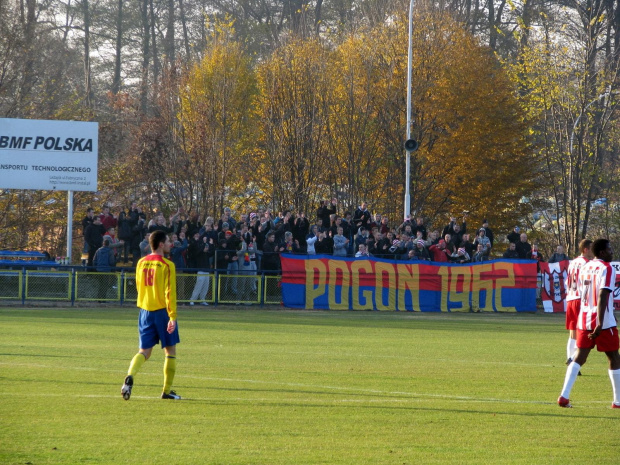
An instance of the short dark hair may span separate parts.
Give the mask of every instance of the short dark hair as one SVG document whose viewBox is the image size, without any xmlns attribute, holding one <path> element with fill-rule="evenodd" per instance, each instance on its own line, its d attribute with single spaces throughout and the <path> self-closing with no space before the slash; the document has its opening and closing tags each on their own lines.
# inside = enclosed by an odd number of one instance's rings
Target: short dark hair
<svg viewBox="0 0 620 465">
<path fill-rule="evenodd" d="M 110 241 L 107 239 L 106 238 L 103 242 L 103 246 L 110 246 Z"/>
<path fill-rule="evenodd" d="M 91 207 L 88 207 L 86 211 L 88 214 L 88 212 L 92 212 L 95 210 Z"/>
<path fill-rule="evenodd" d="M 167 237 L 164 231 L 159 230 L 155 230 L 157 231 L 152 232 L 149 238 L 149 243 L 151 247 L 151 249 L 154 253 L 159 247 L 160 243 L 164 242 L 165 243 Z"/>
<path fill-rule="evenodd" d="M 593 241 L 589 239 L 583 239 L 579 244 L 579 251 L 582 252 L 583 252 L 583 250 L 587 248 L 590 249 L 592 245 Z"/>
<path fill-rule="evenodd" d="M 595 256 L 595 257 L 600 258 L 601 253 L 606 250 L 610 242 L 608 239 L 598 239 L 593 242 L 592 247 L 592 251 Z"/>
</svg>

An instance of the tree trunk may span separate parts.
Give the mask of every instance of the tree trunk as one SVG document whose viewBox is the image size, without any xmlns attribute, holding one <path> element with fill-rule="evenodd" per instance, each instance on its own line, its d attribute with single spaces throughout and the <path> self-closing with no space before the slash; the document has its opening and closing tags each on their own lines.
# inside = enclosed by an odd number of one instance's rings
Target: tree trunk
<svg viewBox="0 0 620 465">
<path fill-rule="evenodd" d="M 189 40 L 188 35 L 187 20 L 183 0 L 179 0 L 179 8 L 182 25 L 183 31 L 184 44 L 186 56 L 186 59 L 189 63 L 191 56 L 191 52 Z"/>
<path fill-rule="evenodd" d="M 122 47 L 123 25 L 123 0 L 118 0 L 118 8 L 116 25 L 117 27 L 116 43 L 114 72 L 113 81 L 111 90 L 113 94 L 117 94 L 120 90 L 121 72 L 121 57 Z"/>
<path fill-rule="evenodd" d="M 155 28 L 155 22 L 156 20 L 154 11 L 153 0 L 149 0 L 150 20 L 150 32 L 152 43 L 153 70 L 153 85 L 156 90 L 159 86 L 159 78 L 160 66 L 157 45 L 156 33 Z"/>
<path fill-rule="evenodd" d="M 174 69 L 176 60 L 175 53 L 175 36 L 174 32 L 175 20 L 175 15 L 174 0 L 168 0 L 168 16 L 164 47 L 165 49 L 166 58 L 168 62 L 168 67 L 171 71 Z"/>
<path fill-rule="evenodd" d="M 26 47 L 23 74 L 23 79 L 19 95 L 19 112 L 24 113 L 24 107 L 28 98 L 29 98 L 35 81 L 34 70 L 35 58 L 34 60 L 35 46 L 35 32 L 37 23 L 36 16 L 36 0 L 26 0 L 26 9 L 24 14 L 23 2 L 20 3 L 22 24 L 24 33 L 24 42 Z"/>
<path fill-rule="evenodd" d="M 322 6 L 323 0 L 317 0 L 317 2 L 315 8 L 315 33 L 317 37 L 319 36 L 320 32 L 320 28 L 322 20 Z"/>
<path fill-rule="evenodd" d="M 146 114 L 148 106 L 149 71 L 150 53 L 150 30 L 148 9 L 149 5 L 149 0 L 140 0 L 140 8 L 142 27 L 142 64 L 140 90 L 140 105 L 142 114 Z"/>
<path fill-rule="evenodd" d="M 85 106 L 92 109 L 93 103 L 93 96 L 91 76 L 90 46 L 90 11 L 89 0 L 82 0 L 84 24 L 84 64 L 85 86 Z"/>
</svg>

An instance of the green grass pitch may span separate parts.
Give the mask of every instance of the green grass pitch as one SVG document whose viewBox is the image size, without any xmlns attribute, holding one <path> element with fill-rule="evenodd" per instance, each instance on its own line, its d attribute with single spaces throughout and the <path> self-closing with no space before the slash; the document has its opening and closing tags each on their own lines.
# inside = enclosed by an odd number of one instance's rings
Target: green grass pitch
<svg viewBox="0 0 620 465">
<path fill-rule="evenodd" d="M 128 365 L 137 348 L 137 308 L 0 308 L 2 335 L 0 343 L 0 464 L 419 464 L 565 464 L 618 463 L 620 451 L 620 410 L 611 410 L 611 387 L 604 355 L 593 352 L 572 392 L 573 409 L 561 409 L 555 404 L 564 379 L 566 336 L 562 315 L 526 314 L 444 314 L 302 311 L 266 309 L 180 307 L 179 315 L 180 343 L 174 389 L 185 398 L 180 401 L 160 400 L 164 354 L 158 348 L 136 378 L 131 400 L 124 401 L 119 392 Z"/>
</svg>

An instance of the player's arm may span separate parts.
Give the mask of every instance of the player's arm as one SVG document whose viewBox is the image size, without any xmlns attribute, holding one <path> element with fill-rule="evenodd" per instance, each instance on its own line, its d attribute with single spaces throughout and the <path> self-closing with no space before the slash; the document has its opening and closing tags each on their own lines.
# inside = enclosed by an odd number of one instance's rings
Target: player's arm
<svg viewBox="0 0 620 465">
<path fill-rule="evenodd" d="M 176 329 L 177 309 L 176 278 L 176 269 L 174 263 L 169 263 L 168 277 L 165 294 L 167 311 L 169 316 L 169 320 L 167 329 L 168 333 L 172 333 Z"/>
<path fill-rule="evenodd" d="M 594 328 L 593 332 L 587 336 L 591 339 L 595 339 L 600 333 L 602 329 L 602 323 L 604 320 L 604 315 L 607 308 L 608 300 L 611 293 L 611 290 L 607 288 L 601 288 L 599 292 L 597 310 L 597 319 L 598 325 Z"/>
</svg>

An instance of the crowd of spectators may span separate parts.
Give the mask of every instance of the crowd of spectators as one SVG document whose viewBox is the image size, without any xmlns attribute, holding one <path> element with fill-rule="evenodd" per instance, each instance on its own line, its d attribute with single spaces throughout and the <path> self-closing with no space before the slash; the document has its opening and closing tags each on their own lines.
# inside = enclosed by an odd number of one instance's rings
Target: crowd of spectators
<svg viewBox="0 0 620 465">
<path fill-rule="evenodd" d="M 234 216 L 230 208 L 225 208 L 220 218 L 206 217 L 202 223 L 196 214 L 186 214 L 182 208 L 167 219 L 160 213 L 149 220 L 136 202 L 114 215 L 107 206 L 97 216 L 90 207 L 82 221 L 84 240 L 84 254 L 88 254 L 87 265 L 101 271 L 107 270 L 121 262 L 135 266 L 140 258 L 150 253 L 148 236 L 159 229 L 169 235 L 173 244 L 169 257 L 179 269 L 218 269 L 233 274 L 239 271 L 277 273 L 280 268 L 280 252 L 314 255 L 322 254 L 346 257 L 374 257 L 407 261 L 423 261 L 461 263 L 481 262 L 491 259 L 496 237 L 486 220 L 471 232 L 467 223 L 468 212 L 464 212 L 461 222 L 454 217 L 441 229 L 428 230 L 423 218 L 408 217 L 402 223 L 394 223 L 386 216 L 371 214 L 365 202 L 352 212 L 346 211 L 339 215 L 337 201 L 333 199 L 322 202 L 311 221 L 304 212 L 285 211 L 275 214 L 267 208 Z M 495 252 L 493 256 L 514 259 L 534 259 L 542 262 L 543 257 L 536 244 L 529 244 L 527 235 L 517 226 L 507 235 L 508 245 L 505 252 Z M 568 259 L 561 244 L 548 262 Z M 96 252 L 105 247 L 107 251 Z"/>
</svg>

